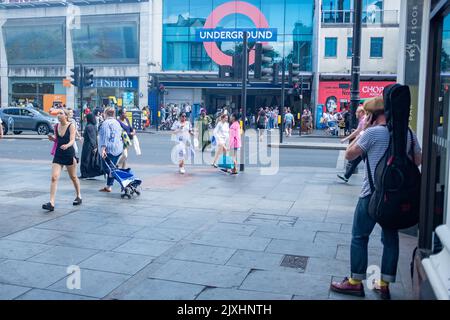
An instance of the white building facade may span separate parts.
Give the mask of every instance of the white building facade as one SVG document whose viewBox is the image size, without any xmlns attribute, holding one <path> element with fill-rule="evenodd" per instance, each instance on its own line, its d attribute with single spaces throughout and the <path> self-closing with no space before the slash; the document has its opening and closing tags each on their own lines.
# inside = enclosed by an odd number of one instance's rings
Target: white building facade
<svg viewBox="0 0 450 320">
<path fill-rule="evenodd" d="M 64 86 L 63 79 L 69 79 L 73 66 L 81 64 L 94 69 L 94 85 L 84 90 L 84 103 L 94 107 L 107 104 L 112 100 L 131 109 L 148 105 L 148 90 L 147 86 L 148 74 L 153 65 L 159 65 L 161 60 L 161 19 L 161 1 L 146 2 L 132 1 L 118 3 L 114 1 L 70 1 L 66 2 L 40 1 L 19 2 L 8 0 L 0 4 L 0 25 L 2 29 L 0 36 L 0 60 L 1 106 L 5 107 L 11 104 L 18 104 L 29 101 L 40 108 L 44 108 L 44 98 L 51 102 L 64 102 L 69 108 L 80 104 L 75 102 L 76 88 Z"/>
<path fill-rule="evenodd" d="M 350 102 L 350 77 L 352 58 L 353 34 L 353 1 L 343 0 L 337 0 L 333 1 L 323 0 L 320 5 L 320 14 L 318 50 L 318 66 L 317 73 L 319 77 L 316 99 L 316 105 L 319 105 L 318 110 L 339 111 L 349 106 Z M 401 0 L 383 1 L 367 1 L 362 1 L 362 22 L 360 68 L 361 73 L 360 96 L 362 100 L 381 94 L 382 90 L 387 84 L 395 82 L 397 77 L 397 69 L 400 9 Z"/>
</svg>

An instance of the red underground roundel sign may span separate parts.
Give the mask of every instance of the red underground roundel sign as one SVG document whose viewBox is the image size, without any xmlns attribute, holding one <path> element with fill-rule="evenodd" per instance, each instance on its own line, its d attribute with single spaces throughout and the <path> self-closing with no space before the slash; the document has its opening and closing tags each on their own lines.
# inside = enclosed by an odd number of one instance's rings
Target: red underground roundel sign
<svg viewBox="0 0 450 320">
<path fill-rule="evenodd" d="M 261 11 L 255 6 L 246 2 L 240 1 L 232 1 L 223 4 L 215 8 L 207 18 L 205 23 L 203 29 L 198 29 L 197 34 L 197 41 L 202 41 L 205 49 L 210 58 L 219 65 L 232 65 L 232 56 L 226 54 L 220 50 L 215 41 L 239 41 L 242 36 L 243 32 L 247 32 L 249 39 L 260 40 L 263 44 L 267 44 L 267 41 L 276 41 L 277 30 L 269 28 L 267 20 Z M 241 14 L 246 16 L 252 21 L 256 28 L 251 30 L 247 29 L 219 29 L 217 27 L 221 20 L 227 16 L 234 14 Z M 252 50 L 249 55 L 249 66 L 255 62 L 255 52 Z"/>
</svg>

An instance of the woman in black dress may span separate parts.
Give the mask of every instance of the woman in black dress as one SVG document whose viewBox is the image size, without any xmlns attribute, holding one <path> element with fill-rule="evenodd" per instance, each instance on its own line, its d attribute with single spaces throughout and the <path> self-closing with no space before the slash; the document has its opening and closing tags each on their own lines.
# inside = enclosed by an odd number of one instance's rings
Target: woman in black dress
<svg viewBox="0 0 450 320">
<path fill-rule="evenodd" d="M 84 131 L 83 138 L 83 144 L 81 156 L 81 162 L 80 166 L 81 178 L 90 178 L 102 175 L 100 156 L 98 154 L 97 132 L 96 121 L 95 115 L 91 113 L 86 116 L 87 125 Z"/>
<path fill-rule="evenodd" d="M 56 141 L 57 145 L 53 160 L 50 195 L 50 200 L 51 201 L 41 206 L 44 210 L 54 211 L 55 203 L 55 198 L 57 187 L 57 183 L 62 169 L 65 165 L 75 188 L 76 194 L 76 198 L 73 202 L 73 205 L 80 205 L 82 202 L 80 190 L 80 184 L 76 174 L 77 170 L 77 162 L 75 158 L 75 151 L 73 145 L 75 143 L 76 129 L 69 121 L 69 115 L 67 110 L 63 110 L 61 109 L 58 114 L 59 123 L 55 127 L 54 136 L 49 135 L 48 137 L 50 141 Z"/>
</svg>

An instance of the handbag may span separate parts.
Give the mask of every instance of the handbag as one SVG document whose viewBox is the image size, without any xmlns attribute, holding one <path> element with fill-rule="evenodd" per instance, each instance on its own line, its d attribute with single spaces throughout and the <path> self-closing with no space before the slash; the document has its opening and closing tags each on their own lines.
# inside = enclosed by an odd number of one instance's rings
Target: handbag
<svg viewBox="0 0 450 320">
<path fill-rule="evenodd" d="M 50 154 L 54 156 L 56 152 L 57 148 L 57 143 L 58 145 L 57 141 L 58 131 L 58 125 L 56 124 L 54 128 L 55 136 L 55 138 L 52 149 L 51 150 Z"/>
<path fill-rule="evenodd" d="M 136 135 L 135 135 L 133 139 L 133 143 L 134 149 L 136 153 L 137 156 L 138 154 L 138 156 L 142 154 L 141 151 L 141 150 L 140 146 L 139 141 Z"/>
</svg>

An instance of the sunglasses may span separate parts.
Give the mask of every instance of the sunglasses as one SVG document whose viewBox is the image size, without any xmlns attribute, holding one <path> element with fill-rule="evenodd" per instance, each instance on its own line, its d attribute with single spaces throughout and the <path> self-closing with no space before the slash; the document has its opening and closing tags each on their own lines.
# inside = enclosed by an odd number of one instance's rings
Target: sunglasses
<svg viewBox="0 0 450 320">
<path fill-rule="evenodd" d="M 180 117 L 185 118 L 187 117 L 183 115 L 183 116 Z"/>
</svg>

